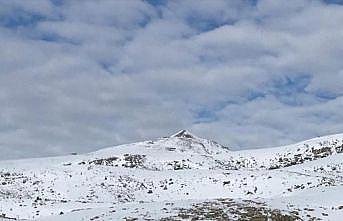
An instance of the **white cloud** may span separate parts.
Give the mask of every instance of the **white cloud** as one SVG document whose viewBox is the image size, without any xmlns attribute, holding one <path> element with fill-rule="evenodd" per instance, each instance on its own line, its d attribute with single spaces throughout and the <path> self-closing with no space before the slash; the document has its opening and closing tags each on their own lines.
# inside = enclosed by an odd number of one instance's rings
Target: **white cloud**
<svg viewBox="0 0 343 221">
<path fill-rule="evenodd" d="M 286 5 L 280 1 L 259 1 L 255 6 L 243 1 L 171 1 L 156 8 L 144 1 L 68 1 L 59 6 L 48 1 L 33 3 L 21 1 L 0 1 L 0 68 L 0 101 L 2 108 L 0 115 L 0 149 L 8 158 L 62 154 L 70 152 L 87 152 L 104 146 L 163 136 L 183 128 L 189 128 L 199 135 L 217 140 L 234 148 L 280 145 L 323 134 L 341 132 L 343 128 L 342 103 L 342 48 L 342 6 L 325 4 L 318 1 L 290 1 Z M 29 17 L 34 14 L 40 14 L 39 19 Z M 16 18 L 24 15 L 24 22 Z M 17 9 L 19 14 L 13 14 Z"/>
</svg>

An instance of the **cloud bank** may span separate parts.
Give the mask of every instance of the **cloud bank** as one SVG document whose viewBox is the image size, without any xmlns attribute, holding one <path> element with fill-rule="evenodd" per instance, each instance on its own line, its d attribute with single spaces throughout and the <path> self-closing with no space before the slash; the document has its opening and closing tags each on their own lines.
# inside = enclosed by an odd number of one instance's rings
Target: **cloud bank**
<svg viewBox="0 0 343 221">
<path fill-rule="evenodd" d="M 86 0 L 82 1 L 44 0 L 29 1 L 13 0 L 0 0 L 0 141 L 1 159 L 58 155 L 73 152 L 89 152 L 106 146 L 165 136 L 185 127 L 198 135 L 216 140 L 235 149 L 281 145 L 321 135 L 343 132 L 343 22 L 343 6 L 337 1 L 290 0 L 286 2 L 270 0 L 251 1 L 222 0 L 200 1 L 196 0 L 102 1 Z"/>
</svg>

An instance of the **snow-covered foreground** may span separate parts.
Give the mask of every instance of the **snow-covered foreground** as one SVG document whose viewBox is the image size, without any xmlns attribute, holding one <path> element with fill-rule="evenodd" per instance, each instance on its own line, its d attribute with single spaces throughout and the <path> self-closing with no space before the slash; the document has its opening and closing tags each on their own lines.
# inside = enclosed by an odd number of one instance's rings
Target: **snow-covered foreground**
<svg viewBox="0 0 343 221">
<path fill-rule="evenodd" d="M 37 219 L 46 221 L 55 220 L 167 220 L 256 220 L 343 220 L 343 134 L 321 137 L 292 145 L 274 148 L 239 151 L 233 151 L 215 142 L 199 138 L 186 131 L 182 131 L 172 136 L 156 140 L 112 147 L 84 155 L 73 155 L 61 157 L 30 159 L 0 162 L 0 217 L 30 220 Z"/>
</svg>

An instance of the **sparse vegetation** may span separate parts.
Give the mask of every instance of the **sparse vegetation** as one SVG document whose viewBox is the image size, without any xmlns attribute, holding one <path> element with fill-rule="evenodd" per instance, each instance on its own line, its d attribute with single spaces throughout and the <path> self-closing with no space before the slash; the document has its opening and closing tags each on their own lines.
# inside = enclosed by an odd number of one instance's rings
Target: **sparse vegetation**
<svg viewBox="0 0 343 221">
<path fill-rule="evenodd" d="M 191 220 L 228 220 L 251 221 L 295 221 L 300 219 L 295 213 L 285 212 L 278 210 L 268 208 L 264 204 L 258 203 L 251 201 L 241 202 L 237 202 L 231 199 L 220 199 L 218 200 L 210 201 L 194 204 L 189 208 L 176 208 L 177 215 L 170 216 L 160 219 L 161 221 L 184 220 L 184 219 Z"/>
</svg>

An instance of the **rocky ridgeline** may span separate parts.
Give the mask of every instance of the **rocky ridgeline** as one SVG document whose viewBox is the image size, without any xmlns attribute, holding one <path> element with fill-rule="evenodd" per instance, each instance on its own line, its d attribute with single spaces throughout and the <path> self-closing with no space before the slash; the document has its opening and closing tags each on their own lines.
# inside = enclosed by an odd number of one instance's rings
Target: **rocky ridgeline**
<svg viewBox="0 0 343 221">
<path fill-rule="evenodd" d="M 267 155 L 266 158 L 261 161 L 257 159 L 252 156 L 241 156 L 229 157 L 229 160 L 216 160 L 217 164 L 221 166 L 218 166 L 227 169 L 236 170 L 244 168 L 254 169 L 255 168 L 263 168 L 271 170 L 276 169 L 288 167 L 306 162 L 312 161 L 330 156 L 334 154 L 339 154 L 343 153 L 343 140 L 335 140 L 331 141 L 319 142 L 318 145 L 314 145 L 304 144 L 298 148 L 285 151 L 272 155 L 269 159 Z"/>
<path fill-rule="evenodd" d="M 96 165 L 121 167 L 130 168 L 139 168 L 151 170 L 173 170 L 196 169 L 216 169 L 235 170 L 247 168 L 248 169 L 268 169 L 270 170 L 287 167 L 311 161 L 330 156 L 334 154 L 339 154 L 343 153 L 343 140 L 337 140 L 321 142 L 315 145 L 310 145 L 305 143 L 301 146 L 287 150 L 280 149 L 280 152 L 260 160 L 251 155 L 250 157 L 246 155 L 242 156 L 234 154 L 225 147 L 218 144 L 212 141 L 200 140 L 187 133 L 181 133 L 170 137 L 177 140 L 173 142 L 174 146 L 170 144 L 166 145 L 161 152 L 182 153 L 180 159 L 167 160 L 156 160 L 153 155 L 150 159 L 148 155 L 140 154 L 126 154 L 87 161 L 89 165 Z M 155 144 L 152 140 L 149 144 Z M 199 152 L 199 146 L 202 152 Z M 79 164 L 85 164 L 84 161 Z"/>
<path fill-rule="evenodd" d="M 288 153 L 280 156 L 279 159 L 272 161 L 273 165 L 270 166 L 269 169 L 275 169 L 283 167 L 288 167 L 294 165 L 303 163 L 307 161 L 311 161 L 326 157 L 335 154 L 343 153 L 343 146 L 342 141 L 340 142 L 336 141 L 332 143 L 327 142 L 319 144 L 319 147 L 311 147 L 305 143 L 304 146 L 305 151 L 302 153 L 293 154 L 295 153 Z M 297 151 L 301 151 L 300 147 Z"/>
<path fill-rule="evenodd" d="M 145 168 L 144 164 L 146 155 L 132 154 L 124 154 L 124 155 L 120 157 L 114 156 L 108 158 L 98 159 L 92 160 L 88 162 L 89 165 L 93 165 L 110 166 L 114 166 L 116 167 L 121 166 L 127 168 Z M 80 164 L 85 164 L 84 160 L 83 162 L 78 163 Z"/>
</svg>

